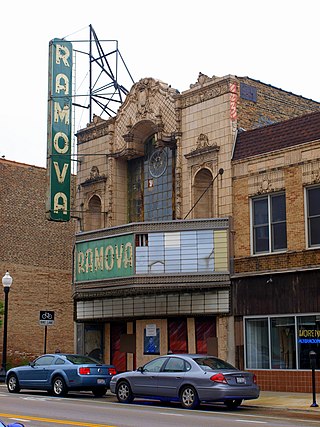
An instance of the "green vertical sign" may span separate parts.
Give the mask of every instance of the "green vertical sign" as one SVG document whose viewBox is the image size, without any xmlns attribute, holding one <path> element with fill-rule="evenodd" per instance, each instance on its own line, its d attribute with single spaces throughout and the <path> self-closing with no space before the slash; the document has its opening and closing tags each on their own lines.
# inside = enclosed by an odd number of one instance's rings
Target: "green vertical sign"
<svg viewBox="0 0 320 427">
<path fill-rule="evenodd" d="M 47 143 L 47 219 L 55 221 L 70 221 L 70 198 L 71 176 L 71 134 L 72 128 L 71 124 L 72 98 L 72 44 L 64 40 L 54 39 L 49 42 L 49 67 L 48 102 L 48 120 Z"/>
</svg>

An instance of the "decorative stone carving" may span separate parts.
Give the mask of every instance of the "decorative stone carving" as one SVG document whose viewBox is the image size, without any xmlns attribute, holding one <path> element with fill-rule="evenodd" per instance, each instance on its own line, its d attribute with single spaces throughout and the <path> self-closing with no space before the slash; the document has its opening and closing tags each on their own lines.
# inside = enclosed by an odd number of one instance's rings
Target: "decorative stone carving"
<svg viewBox="0 0 320 427">
<path fill-rule="evenodd" d="M 208 147 L 209 145 L 209 140 L 208 136 L 202 133 L 198 136 L 198 138 L 196 144 L 197 149 L 202 149 L 200 148 Z"/>
<path fill-rule="evenodd" d="M 94 115 L 92 122 L 87 124 L 87 128 L 80 131 L 76 134 L 78 143 L 83 143 L 88 142 L 101 137 L 105 136 L 109 137 L 108 141 L 113 136 L 114 132 L 114 118 L 108 119 L 110 120 L 105 120 L 98 116 Z"/>
<path fill-rule="evenodd" d="M 96 166 L 92 166 L 90 173 L 90 179 L 95 179 L 95 178 L 99 177 L 99 168 Z"/>
<path fill-rule="evenodd" d="M 259 193 L 265 193 L 270 192 L 271 188 L 271 183 L 267 176 L 264 176 L 261 183 L 259 190 Z"/>
<path fill-rule="evenodd" d="M 318 161 L 312 161 L 314 162 L 309 162 L 303 165 L 302 168 L 302 175 L 303 185 L 317 184 L 320 183 L 320 162 Z"/>
<path fill-rule="evenodd" d="M 190 88 L 193 88 L 199 86 L 203 86 L 203 84 L 215 78 L 215 76 L 214 76 L 211 78 L 204 74 L 200 72 L 199 73 L 198 78 L 196 83 L 190 85 Z"/>
<path fill-rule="evenodd" d="M 320 181 L 320 173 L 318 170 L 317 172 L 313 172 L 312 175 L 312 183 L 317 183 L 317 185 Z"/>
<path fill-rule="evenodd" d="M 155 144 L 156 148 L 161 148 L 168 147 L 171 149 L 176 148 L 176 137 L 179 135 L 176 133 L 167 133 L 160 131 L 156 133 L 156 140 Z"/>
<path fill-rule="evenodd" d="M 248 183 L 249 195 L 251 196 L 269 193 L 271 192 L 283 190 L 284 186 L 284 174 L 283 170 L 276 169 L 271 171 L 255 174 L 249 177 Z"/>
<path fill-rule="evenodd" d="M 149 96 L 150 88 L 150 84 L 149 79 L 146 78 L 139 81 L 136 88 L 137 106 L 137 119 L 141 119 L 146 117 L 147 113 L 151 113 L 152 111 L 150 104 Z"/>
<path fill-rule="evenodd" d="M 234 83 L 234 79 L 223 80 L 219 81 L 218 78 L 213 77 L 207 79 L 203 85 L 197 82 L 196 84 L 190 86 L 190 87 L 196 89 L 192 91 L 190 90 L 185 93 L 182 93 L 180 99 L 180 107 L 183 108 L 189 107 L 207 100 L 211 99 L 230 93 L 230 83 Z"/>
<path fill-rule="evenodd" d="M 216 144 L 212 144 L 210 145 L 208 136 L 206 134 L 200 133 L 196 141 L 196 148 L 189 153 L 184 156 L 188 159 L 201 156 L 204 160 L 212 160 L 213 157 L 216 157 L 219 150 L 219 148 Z"/>
<path fill-rule="evenodd" d="M 87 186 L 97 182 L 106 181 L 107 179 L 105 175 L 104 174 L 100 175 L 99 168 L 96 166 L 92 166 L 90 173 L 90 175 L 82 184 L 81 182 L 81 186 Z"/>
</svg>

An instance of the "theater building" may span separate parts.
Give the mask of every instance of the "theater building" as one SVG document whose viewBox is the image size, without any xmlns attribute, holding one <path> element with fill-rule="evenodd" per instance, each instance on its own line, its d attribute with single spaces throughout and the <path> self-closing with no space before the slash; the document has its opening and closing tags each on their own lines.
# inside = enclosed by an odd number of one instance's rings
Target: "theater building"
<svg viewBox="0 0 320 427">
<path fill-rule="evenodd" d="M 181 93 L 162 82 L 151 78 L 142 79 L 134 85 L 115 117 L 105 120 L 95 116 L 89 125 L 77 133 L 78 164 L 76 201 L 79 217 L 74 256 L 73 293 L 77 334 L 77 351 L 95 355 L 115 364 L 119 371 L 135 368 L 157 354 L 172 352 L 209 352 L 235 363 L 242 363 L 241 354 L 244 350 L 237 328 L 242 328 L 244 313 L 233 313 L 238 303 L 232 290 L 235 274 L 241 274 L 242 243 L 235 243 L 241 223 L 236 222 L 234 204 L 238 196 L 234 188 L 243 171 L 240 159 L 235 159 L 239 131 L 258 128 L 319 110 L 318 103 L 246 77 L 227 76 L 219 78 L 199 74 L 198 80 L 187 90 Z M 251 259 L 251 254 L 244 254 Z"/>
</svg>

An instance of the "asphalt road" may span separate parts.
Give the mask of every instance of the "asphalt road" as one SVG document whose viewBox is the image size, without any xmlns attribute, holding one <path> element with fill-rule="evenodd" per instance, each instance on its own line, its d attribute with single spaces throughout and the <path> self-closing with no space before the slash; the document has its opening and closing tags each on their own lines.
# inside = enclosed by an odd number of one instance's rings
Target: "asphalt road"
<svg viewBox="0 0 320 427">
<path fill-rule="evenodd" d="M 169 426 L 198 427 L 228 427 L 241 426 L 259 427 L 263 426 L 270 427 L 311 427 L 319 426 L 319 419 L 308 419 L 300 414 L 275 412 L 261 408 L 255 408 L 241 407 L 234 411 L 227 411 L 224 406 L 212 405 L 201 406 L 200 409 L 191 411 L 182 409 L 178 404 L 163 404 L 141 400 L 136 400 L 130 405 L 119 404 L 114 396 L 109 393 L 103 398 L 95 398 L 89 393 L 70 394 L 64 398 L 53 397 L 44 392 L 21 392 L 17 394 L 9 394 L 5 387 L 0 385 L 0 419 L 5 423 L 11 423 L 15 421 L 20 421 L 27 427 L 71 426 L 94 427 L 165 427 Z"/>
</svg>

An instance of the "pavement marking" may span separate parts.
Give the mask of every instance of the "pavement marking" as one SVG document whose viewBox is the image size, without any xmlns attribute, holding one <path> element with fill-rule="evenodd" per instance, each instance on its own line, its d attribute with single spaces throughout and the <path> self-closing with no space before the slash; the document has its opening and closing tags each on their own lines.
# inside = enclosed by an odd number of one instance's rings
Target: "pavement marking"
<svg viewBox="0 0 320 427">
<path fill-rule="evenodd" d="M 178 414 L 163 412 L 161 412 L 158 414 L 165 415 L 181 417 L 186 416 L 183 414 Z"/>
<path fill-rule="evenodd" d="M 66 420 L 62 420 L 47 418 L 28 416 L 23 415 L 24 419 L 27 420 L 38 421 L 58 424 L 69 425 L 87 427 L 117 427 L 113 425 L 99 424 L 95 424 L 86 422 L 82 422 Z M 10 414 L 0 413 L 0 417 L 3 417 L 13 419 L 14 419 L 20 416 L 15 414 Z"/>
<path fill-rule="evenodd" d="M 22 397 L 23 400 L 41 401 L 49 401 L 52 399 L 49 397 L 38 397 L 29 396 L 25 397 Z"/>
<path fill-rule="evenodd" d="M 261 421 L 257 421 L 251 420 L 253 421 L 249 420 L 234 420 L 237 422 L 251 423 L 255 423 L 259 424 L 257 423 L 263 424 L 267 424 L 268 422 Z"/>
</svg>

